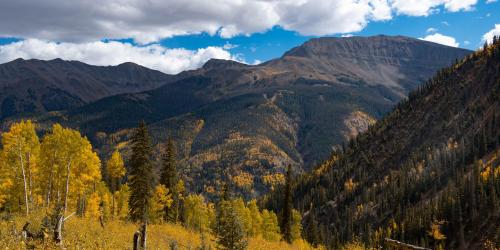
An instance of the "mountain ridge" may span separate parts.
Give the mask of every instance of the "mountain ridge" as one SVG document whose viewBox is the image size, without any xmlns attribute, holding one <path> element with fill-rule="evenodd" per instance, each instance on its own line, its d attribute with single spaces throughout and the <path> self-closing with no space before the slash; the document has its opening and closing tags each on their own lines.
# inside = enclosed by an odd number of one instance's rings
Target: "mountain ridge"
<svg viewBox="0 0 500 250">
<path fill-rule="evenodd" d="M 296 57 L 286 56 L 257 65 L 248 65 L 226 60 L 210 60 L 201 68 L 180 73 L 163 80 L 160 86 L 152 90 L 111 96 L 83 105 L 78 105 L 55 115 L 49 114 L 43 118 L 46 123 L 59 122 L 79 129 L 102 148 L 104 154 L 115 145 L 126 145 L 130 130 L 143 120 L 149 123 L 158 151 L 170 133 L 179 146 L 180 164 L 184 170 L 188 188 L 203 192 L 215 184 L 214 168 L 219 169 L 222 161 L 227 161 L 225 175 L 236 176 L 247 173 L 252 177 L 252 188 L 238 190 L 248 197 L 255 197 L 272 187 L 264 182 L 263 177 L 280 174 L 287 164 L 291 164 L 301 171 L 306 171 L 331 154 L 331 150 L 348 138 L 365 130 L 372 121 L 381 117 L 410 91 L 441 68 L 470 53 L 470 51 L 438 45 L 414 39 L 404 39 L 400 37 L 356 37 L 358 38 L 322 39 L 318 51 L 311 57 Z M 351 50 L 347 53 L 343 53 L 341 59 L 332 57 L 335 52 L 330 49 L 353 42 L 371 45 L 374 49 L 367 52 Z M 205 187 L 198 181 L 200 177 L 205 179 Z M 358 57 L 359 52 L 369 56 Z M 391 55 L 383 57 L 373 55 Z M 402 52 L 406 57 L 400 58 Z"/>
</svg>

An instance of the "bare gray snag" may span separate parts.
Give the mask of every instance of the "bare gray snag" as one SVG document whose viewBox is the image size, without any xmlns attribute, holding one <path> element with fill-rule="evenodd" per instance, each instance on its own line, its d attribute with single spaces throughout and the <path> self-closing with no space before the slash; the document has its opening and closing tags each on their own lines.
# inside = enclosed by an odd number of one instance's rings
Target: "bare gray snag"
<svg viewBox="0 0 500 250">
<path fill-rule="evenodd" d="M 417 246 L 405 243 L 395 240 L 387 238 L 384 238 L 385 244 L 388 249 L 401 250 L 430 250 L 432 249 Z"/>
</svg>

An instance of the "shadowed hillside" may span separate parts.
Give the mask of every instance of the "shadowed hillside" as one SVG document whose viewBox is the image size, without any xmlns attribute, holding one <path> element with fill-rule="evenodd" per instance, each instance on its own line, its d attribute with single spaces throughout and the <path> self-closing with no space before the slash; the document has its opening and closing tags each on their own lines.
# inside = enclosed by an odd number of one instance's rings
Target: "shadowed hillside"
<svg viewBox="0 0 500 250">
<path fill-rule="evenodd" d="M 498 211 L 500 198 L 500 121 L 500 41 L 494 44 L 475 53 L 449 67 L 439 71 L 436 75 L 415 91 L 411 92 L 408 99 L 401 102 L 387 116 L 333 154 L 330 159 L 317 167 L 312 173 L 299 177 L 295 190 L 295 206 L 305 213 L 304 225 L 306 238 L 313 243 L 322 242 L 335 249 L 357 237 L 370 246 L 380 246 L 385 237 L 437 249 L 442 246 L 451 249 L 492 249 L 500 244 L 498 226 L 500 219 Z M 268 206 L 278 210 L 279 191 L 264 199 Z"/>
</svg>

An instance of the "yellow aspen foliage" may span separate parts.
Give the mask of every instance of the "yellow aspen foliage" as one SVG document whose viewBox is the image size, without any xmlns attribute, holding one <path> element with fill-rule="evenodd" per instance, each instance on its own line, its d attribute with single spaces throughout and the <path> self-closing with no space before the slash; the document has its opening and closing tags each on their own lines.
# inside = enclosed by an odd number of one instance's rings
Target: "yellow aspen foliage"
<svg viewBox="0 0 500 250">
<path fill-rule="evenodd" d="M 347 192 L 352 192 L 357 185 L 358 184 L 353 181 L 353 178 L 350 178 L 349 180 L 344 183 L 344 187 Z"/>
<path fill-rule="evenodd" d="M 208 231 L 210 224 L 210 217 L 209 210 L 206 204 L 205 204 L 203 196 L 199 195 L 194 195 L 192 194 L 187 196 L 184 200 L 184 226 L 190 229 L 196 230 L 202 232 Z"/>
<path fill-rule="evenodd" d="M 254 178 L 252 174 L 245 172 L 243 172 L 237 175 L 232 178 L 234 184 L 239 188 L 247 190 L 251 190 L 251 189 L 253 186 L 253 178 Z"/>
<path fill-rule="evenodd" d="M 232 200 L 231 205 L 232 207 L 235 211 L 239 218 L 239 220 L 243 227 L 244 232 L 248 235 L 249 231 L 251 231 L 252 225 L 252 223 L 251 212 L 249 208 L 245 206 L 245 203 L 242 198 L 237 198 L 239 199 Z"/>
<path fill-rule="evenodd" d="M 23 206 L 26 214 L 29 214 L 30 208 L 33 202 L 33 196 L 39 191 L 38 187 L 39 183 L 37 178 L 38 166 L 38 159 L 40 151 L 40 144 L 39 139 L 35 131 L 35 125 L 29 120 L 11 124 L 9 131 L 3 134 L 2 141 L 3 148 L 1 153 L 5 168 L 3 170 L 1 174 L 3 179 L 8 180 L 8 184 L 12 184 L 9 189 L 11 192 L 5 197 L 6 201 L 10 199 L 14 202 L 23 202 Z M 11 206 L 11 209 L 15 211 L 17 206 Z"/>
<path fill-rule="evenodd" d="M 272 174 L 264 175 L 262 178 L 263 183 L 266 185 L 271 187 L 271 189 L 275 189 L 273 188 L 280 185 L 283 185 L 285 182 L 285 176 L 281 173 L 275 173 L 277 174 Z"/>
<path fill-rule="evenodd" d="M 262 218 L 261 214 L 257 205 L 257 201 L 254 199 L 248 203 L 248 207 L 250 211 L 251 225 L 250 229 L 248 233 L 251 236 L 257 236 L 261 234 L 262 230 Z"/>
<path fill-rule="evenodd" d="M 106 168 L 110 178 L 112 178 L 114 182 L 117 179 L 121 178 L 125 175 L 126 171 L 124 164 L 123 158 L 122 157 L 118 150 L 115 150 L 112 155 L 110 159 L 108 161 L 106 165 Z M 114 191 L 116 190 L 111 190 Z"/>
<path fill-rule="evenodd" d="M 165 208 L 169 208 L 172 204 L 173 201 L 172 196 L 169 190 L 163 185 L 157 185 L 155 188 L 152 200 L 151 199 L 150 215 L 152 222 L 156 223 L 160 223 L 163 222 L 164 215 L 165 211 Z"/>
<path fill-rule="evenodd" d="M 445 240 L 446 238 L 446 237 L 441 231 L 441 227 L 444 222 L 442 221 L 434 220 L 431 224 L 429 232 L 428 230 L 428 235 L 437 241 Z"/>
<path fill-rule="evenodd" d="M 276 214 L 274 212 L 264 209 L 262 213 L 262 235 L 264 239 L 271 241 L 277 241 L 281 239 L 279 226 Z"/>
<path fill-rule="evenodd" d="M 13 181 L 11 177 L 12 176 L 7 175 L 8 171 L 7 167 L 6 169 L 6 164 L 4 164 L 4 161 L 0 155 L 0 208 L 3 208 L 5 204 L 8 200 L 10 191 L 13 185 Z"/>
<path fill-rule="evenodd" d="M 98 194 L 97 192 L 93 192 L 88 199 L 85 211 L 85 217 L 89 218 L 98 219 L 100 215 L 100 205 L 101 199 Z"/>
<path fill-rule="evenodd" d="M 107 186 L 105 182 L 101 181 L 95 185 L 96 189 L 96 191 L 98 194 L 100 198 L 100 210 L 101 214 L 103 217 L 103 219 L 107 220 L 113 217 L 112 215 L 113 207 L 112 195 Z"/>
<path fill-rule="evenodd" d="M 128 201 L 130 194 L 130 190 L 129 186 L 125 184 L 121 186 L 119 190 L 114 194 L 115 197 L 116 215 L 118 218 L 123 220 L 127 219 L 129 212 Z"/>
<path fill-rule="evenodd" d="M 302 217 L 299 211 L 292 209 L 292 218 L 291 231 L 291 235 L 292 241 L 293 241 L 301 239 L 302 231 Z"/>
<path fill-rule="evenodd" d="M 93 186 L 92 184 L 100 180 L 101 176 L 100 167 L 100 160 L 96 153 L 93 151 L 92 146 L 86 137 L 82 137 L 78 131 L 63 127 L 59 124 L 55 124 L 50 133 L 44 136 L 41 146 L 41 164 L 44 180 L 46 205 L 50 205 L 54 202 L 59 203 L 64 205 L 66 211 L 68 207 L 75 208 L 78 197 L 82 197 L 90 191 Z"/>
</svg>

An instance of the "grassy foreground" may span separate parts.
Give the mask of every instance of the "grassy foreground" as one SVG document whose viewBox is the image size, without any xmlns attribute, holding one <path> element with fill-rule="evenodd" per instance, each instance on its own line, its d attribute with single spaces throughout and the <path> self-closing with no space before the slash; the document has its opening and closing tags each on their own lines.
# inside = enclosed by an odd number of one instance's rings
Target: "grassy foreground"
<svg viewBox="0 0 500 250">
<path fill-rule="evenodd" d="M 64 233 L 64 247 L 68 249 L 132 249 L 132 240 L 134 232 L 138 229 L 138 225 L 118 220 L 108 221 L 102 227 L 98 221 L 94 219 L 84 218 L 74 216 L 66 221 Z M 202 245 L 202 235 L 197 232 L 188 230 L 181 225 L 167 224 L 160 225 L 148 225 L 148 249 L 168 249 L 172 241 L 176 242 L 179 249 L 196 249 Z M 28 217 L 24 216 L 14 216 L 8 219 L 0 220 L 0 249 L 26 249 L 27 245 L 21 240 L 20 233 L 24 224 L 29 221 L 31 231 L 39 231 L 42 219 L 42 215 L 32 215 Z M 272 242 L 259 238 L 248 238 L 248 249 L 262 250 L 267 249 L 300 250 L 313 249 L 311 246 L 302 240 L 296 241 L 292 245 L 278 241 Z M 29 242 L 28 245 L 35 245 L 35 249 L 62 249 L 50 241 L 46 242 Z M 215 239 L 213 235 L 207 234 L 204 241 L 206 246 L 216 249 Z"/>
</svg>

